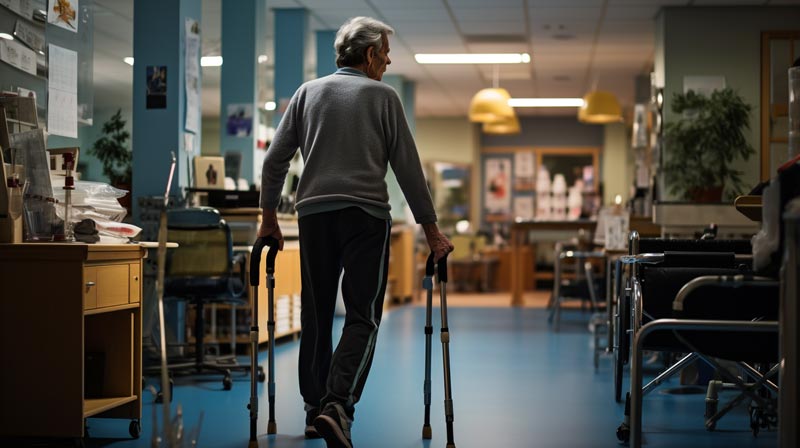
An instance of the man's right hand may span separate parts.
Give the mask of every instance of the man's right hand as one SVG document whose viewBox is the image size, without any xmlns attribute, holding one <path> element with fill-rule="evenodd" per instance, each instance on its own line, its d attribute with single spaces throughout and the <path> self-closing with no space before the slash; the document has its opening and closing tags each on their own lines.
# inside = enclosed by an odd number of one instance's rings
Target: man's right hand
<svg viewBox="0 0 800 448">
<path fill-rule="evenodd" d="M 257 233 L 257 237 L 270 237 L 275 238 L 278 242 L 279 250 L 283 250 L 284 241 L 282 233 L 278 223 L 276 210 L 263 209 L 262 222 Z"/>
<path fill-rule="evenodd" d="M 442 233 L 440 232 L 436 223 L 429 223 L 421 225 L 425 233 L 427 242 L 434 256 L 434 262 L 438 262 L 442 258 L 454 250 L 454 246 L 450 240 Z"/>
</svg>

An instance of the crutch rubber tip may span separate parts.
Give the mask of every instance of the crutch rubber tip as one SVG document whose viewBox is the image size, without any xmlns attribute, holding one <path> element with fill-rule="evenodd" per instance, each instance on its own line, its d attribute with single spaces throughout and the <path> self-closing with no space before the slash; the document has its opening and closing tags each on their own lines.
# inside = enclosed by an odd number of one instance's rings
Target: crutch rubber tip
<svg viewBox="0 0 800 448">
<path fill-rule="evenodd" d="M 424 425 L 423 427 L 422 434 L 422 438 L 427 440 L 432 439 L 432 429 L 430 425 Z"/>
<path fill-rule="evenodd" d="M 270 421 L 269 423 L 268 421 L 267 434 L 273 435 L 272 434 L 277 434 L 277 429 L 276 422 L 272 421 Z"/>
<path fill-rule="evenodd" d="M 248 446 L 248 448 L 258 448 L 258 442 L 255 440 L 250 440 Z"/>
<path fill-rule="evenodd" d="M 446 446 L 446 448 L 456 448 L 455 444 L 454 443 L 452 444 L 448 443 Z"/>
</svg>

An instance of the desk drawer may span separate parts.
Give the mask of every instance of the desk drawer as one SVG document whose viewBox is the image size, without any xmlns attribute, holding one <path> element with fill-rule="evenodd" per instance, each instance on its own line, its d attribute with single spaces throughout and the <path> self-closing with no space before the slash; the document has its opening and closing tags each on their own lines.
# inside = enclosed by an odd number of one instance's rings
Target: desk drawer
<svg viewBox="0 0 800 448">
<path fill-rule="evenodd" d="M 84 297 L 85 309 L 100 308 L 139 302 L 140 298 L 140 285 L 141 279 L 140 264 L 136 263 L 113 264 L 90 266 L 84 266 Z"/>
</svg>

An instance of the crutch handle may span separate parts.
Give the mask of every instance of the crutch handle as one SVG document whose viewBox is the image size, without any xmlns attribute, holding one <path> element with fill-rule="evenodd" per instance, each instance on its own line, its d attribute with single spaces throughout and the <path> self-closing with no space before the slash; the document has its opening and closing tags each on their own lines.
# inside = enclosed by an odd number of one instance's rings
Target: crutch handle
<svg viewBox="0 0 800 448">
<path fill-rule="evenodd" d="M 447 283 L 447 258 L 448 254 L 447 254 L 439 260 L 437 264 L 439 281 L 442 282 Z M 434 275 L 434 254 L 432 251 L 427 258 L 426 267 L 426 276 L 431 277 Z"/>
<path fill-rule="evenodd" d="M 265 246 L 271 247 L 270 248 L 267 255 L 267 273 L 274 273 L 275 261 L 279 247 L 279 242 L 276 238 L 269 237 L 259 237 L 255 242 L 251 253 L 250 264 L 250 286 L 259 286 L 260 277 L 259 273 L 260 269 L 261 254 Z"/>
</svg>

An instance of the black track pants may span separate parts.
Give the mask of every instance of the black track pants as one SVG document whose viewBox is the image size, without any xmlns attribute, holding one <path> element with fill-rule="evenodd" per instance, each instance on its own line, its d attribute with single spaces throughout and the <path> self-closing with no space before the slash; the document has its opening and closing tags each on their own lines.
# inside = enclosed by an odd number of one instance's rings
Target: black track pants
<svg viewBox="0 0 800 448">
<path fill-rule="evenodd" d="M 301 395 L 306 403 L 314 406 L 334 402 L 342 404 L 352 420 L 354 405 L 359 399 L 370 369 L 383 307 L 388 270 L 391 221 L 375 218 L 356 206 L 343 209 L 305 216 L 299 219 L 299 224 L 302 288 L 301 335 L 299 361 L 299 378 Z M 332 351 L 332 327 L 340 273 L 344 269 L 342 288 L 346 312 L 344 329 L 336 351 Z"/>
</svg>

